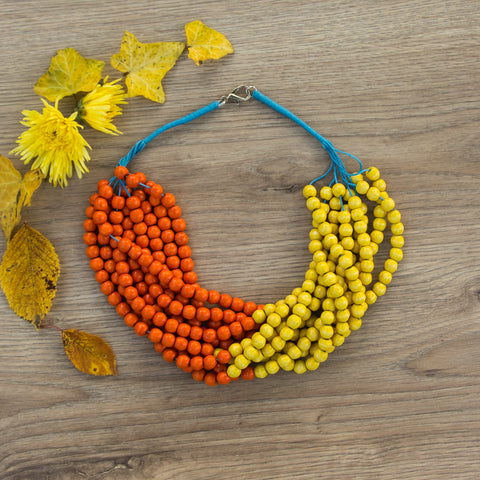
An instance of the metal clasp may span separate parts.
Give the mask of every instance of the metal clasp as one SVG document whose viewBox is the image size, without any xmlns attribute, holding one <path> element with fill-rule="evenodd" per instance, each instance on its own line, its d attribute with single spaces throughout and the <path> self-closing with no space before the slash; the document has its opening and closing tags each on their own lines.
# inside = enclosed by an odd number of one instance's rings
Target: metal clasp
<svg viewBox="0 0 480 480">
<path fill-rule="evenodd" d="M 242 85 L 237 87 L 230 93 L 221 97 L 219 101 L 221 107 L 227 103 L 234 103 L 238 104 L 241 102 L 245 102 L 252 98 L 252 92 L 257 89 L 253 86 Z"/>
</svg>

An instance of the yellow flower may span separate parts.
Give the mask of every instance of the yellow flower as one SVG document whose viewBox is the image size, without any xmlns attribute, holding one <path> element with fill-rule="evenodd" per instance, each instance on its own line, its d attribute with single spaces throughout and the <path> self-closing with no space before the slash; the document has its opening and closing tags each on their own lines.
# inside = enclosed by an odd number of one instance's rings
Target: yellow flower
<svg viewBox="0 0 480 480">
<path fill-rule="evenodd" d="M 66 119 L 58 109 L 56 103 L 54 107 L 42 99 L 45 106 L 42 113 L 27 110 L 21 111 L 25 118 L 20 124 L 30 127 L 20 135 L 16 142 L 20 145 L 10 152 L 21 155 L 21 160 L 27 163 L 35 159 L 31 169 L 40 168 L 45 177 L 49 176 L 49 181 L 56 187 L 58 183 L 62 188 L 68 184 L 67 178 L 72 177 L 73 167 L 80 178 L 88 169 L 85 164 L 90 158 L 87 148 L 91 148 L 79 132 L 78 127 L 83 128 L 75 120 L 78 113 L 74 113 Z"/>
<path fill-rule="evenodd" d="M 121 132 L 112 124 L 112 118 L 123 113 L 119 104 L 126 104 L 125 99 L 126 95 L 121 85 L 117 85 L 118 80 L 106 83 L 108 77 L 106 77 L 102 85 L 97 85 L 94 90 L 85 95 L 79 102 L 77 109 L 79 113 L 79 120 L 85 121 L 92 127 L 103 132 L 115 135 Z"/>
</svg>

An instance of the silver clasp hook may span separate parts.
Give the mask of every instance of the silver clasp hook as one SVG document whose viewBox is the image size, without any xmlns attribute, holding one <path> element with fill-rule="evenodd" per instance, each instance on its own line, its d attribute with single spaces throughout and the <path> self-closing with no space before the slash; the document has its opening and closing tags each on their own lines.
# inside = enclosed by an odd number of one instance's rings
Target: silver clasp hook
<svg viewBox="0 0 480 480">
<path fill-rule="evenodd" d="M 241 102 L 245 102 L 252 98 L 252 92 L 257 89 L 253 86 L 242 85 L 237 87 L 230 93 L 221 97 L 219 101 L 221 107 L 227 103 L 234 103 L 238 104 Z"/>
</svg>

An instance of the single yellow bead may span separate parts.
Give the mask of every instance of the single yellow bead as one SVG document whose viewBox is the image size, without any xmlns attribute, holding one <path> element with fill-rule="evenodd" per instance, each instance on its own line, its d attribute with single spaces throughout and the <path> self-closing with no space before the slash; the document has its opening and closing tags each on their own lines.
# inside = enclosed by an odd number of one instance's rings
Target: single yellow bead
<svg viewBox="0 0 480 480">
<path fill-rule="evenodd" d="M 310 240 L 317 240 L 321 239 L 321 236 L 316 228 L 314 228 L 310 230 L 309 235 Z"/>
<path fill-rule="evenodd" d="M 308 248 L 310 253 L 314 253 L 317 251 L 322 249 L 322 241 L 318 240 L 313 240 L 309 242 Z"/>
<path fill-rule="evenodd" d="M 371 290 L 369 290 L 365 292 L 366 298 L 366 302 L 369 306 L 370 305 L 375 303 L 377 299 L 377 295 Z"/>
<path fill-rule="evenodd" d="M 266 315 L 264 310 L 258 309 L 260 310 L 255 310 L 252 315 L 253 320 L 258 324 L 260 324 L 264 322 L 266 318 Z"/>
<path fill-rule="evenodd" d="M 246 369 L 244 368 L 248 367 L 251 362 L 244 354 L 241 354 L 237 356 L 234 361 L 235 366 L 241 370 Z"/>
<path fill-rule="evenodd" d="M 273 327 L 267 323 L 263 323 L 265 324 L 262 324 L 259 331 L 264 338 L 265 336 L 265 339 L 269 339 L 272 338 L 275 333 L 275 331 Z M 253 340 L 253 335 L 252 338 Z"/>
<path fill-rule="evenodd" d="M 292 313 L 296 315 L 297 315 L 303 319 L 307 314 L 308 309 L 305 305 L 298 303 L 292 308 Z"/>
<path fill-rule="evenodd" d="M 326 287 L 328 287 L 336 283 L 337 281 L 337 276 L 336 274 L 332 272 L 325 273 L 327 274 L 322 275 L 319 281 L 320 284 Z"/>
<path fill-rule="evenodd" d="M 350 328 L 348 322 L 344 322 L 340 323 L 337 323 L 335 328 L 335 332 L 340 335 L 344 337 L 348 336 L 350 333 Z M 332 342 L 334 343 L 333 339 L 332 337 Z"/>
<path fill-rule="evenodd" d="M 386 187 L 386 183 L 383 179 L 379 178 L 372 183 L 372 187 L 373 186 L 377 188 L 382 192 L 382 197 L 385 192 L 387 185 Z"/>
<path fill-rule="evenodd" d="M 324 325 L 331 325 L 334 321 L 335 323 L 335 316 L 333 311 L 323 311 L 320 317 L 321 323 L 320 328 Z"/>
<path fill-rule="evenodd" d="M 404 231 L 404 227 L 403 223 L 399 222 L 398 223 L 392 224 L 391 227 L 391 231 L 393 235 L 402 235 Z"/>
<path fill-rule="evenodd" d="M 327 263 L 328 262 L 322 261 L 324 262 L 318 262 L 316 265 L 315 269 L 317 274 L 321 276 L 330 271 L 329 266 Z"/>
<path fill-rule="evenodd" d="M 363 286 L 369 285 L 372 281 L 372 274 L 367 272 L 361 272 L 359 276 L 359 278 Z"/>
<path fill-rule="evenodd" d="M 357 196 L 355 195 L 348 199 L 348 207 L 352 210 L 356 209 L 361 207 L 362 202 L 360 198 L 360 197 Z"/>
<path fill-rule="evenodd" d="M 294 330 L 287 326 L 286 326 L 282 328 L 279 333 L 280 337 L 284 340 L 287 341 L 293 338 L 294 334 Z"/>
<path fill-rule="evenodd" d="M 281 318 L 283 318 L 287 317 L 290 312 L 290 308 L 286 303 L 275 306 L 277 307 L 274 313 L 278 314 Z"/>
<path fill-rule="evenodd" d="M 252 345 L 247 346 L 243 354 L 235 359 L 235 365 L 240 368 L 242 368 L 238 362 L 237 364 L 237 359 L 242 357 L 242 356 L 246 358 L 248 361 L 252 361 L 256 363 L 260 362 L 263 358 L 263 356 L 260 351 L 255 348 L 252 343 Z"/>
<path fill-rule="evenodd" d="M 357 241 L 360 246 L 363 246 L 370 245 L 371 239 L 369 234 L 367 233 L 362 233 L 357 236 Z"/>
<path fill-rule="evenodd" d="M 270 374 L 276 374 L 279 370 L 280 368 L 276 360 L 269 360 L 269 361 L 265 363 L 265 368 L 269 375 Z"/>
<path fill-rule="evenodd" d="M 361 220 L 363 217 L 364 213 L 361 207 L 359 207 L 354 209 L 350 211 L 351 220 L 356 221 L 354 222 Z"/>
<path fill-rule="evenodd" d="M 345 270 L 350 268 L 353 264 L 353 256 L 350 251 L 345 252 L 344 250 L 344 254 L 341 255 L 338 259 L 338 266 L 339 266 L 344 270 L 344 274 L 345 274 Z"/>
<path fill-rule="evenodd" d="M 372 248 L 368 245 L 369 246 L 364 246 L 360 248 L 359 254 L 362 259 L 367 259 L 367 260 L 372 258 L 374 253 L 373 252 Z"/>
<path fill-rule="evenodd" d="M 327 360 L 328 356 L 328 352 L 324 351 L 319 348 L 318 348 L 314 351 L 313 355 L 314 359 L 319 363 L 321 363 Z"/>
<path fill-rule="evenodd" d="M 384 238 L 384 235 L 382 231 L 377 230 L 373 230 L 370 234 L 371 240 L 377 244 L 381 244 Z"/>
<path fill-rule="evenodd" d="M 393 235 L 390 240 L 392 247 L 398 248 L 402 248 L 404 245 L 404 237 L 401 235 Z"/>
<path fill-rule="evenodd" d="M 306 366 L 305 361 L 301 360 L 296 360 L 294 366 L 294 372 L 298 374 L 302 374 L 306 372 L 307 370 Z"/>
<path fill-rule="evenodd" d="M 354 304 L 360 305 L 364 303 L 366 300 L 366 295 L 364 291 L 358 291 L 360 292 L 355 292 L 352 296 L 352 300 Z"/>
<path fill-rule="evenodd" d="M 305 276 L 305 280 L 309 280 L 315 282 L 317 281 L 318 275 L 316 271 L 314 269 L 310 268 L 306 271 Z M 314 262 L 312 263 L 315 265 L 316 265 Z"/>
<path fill-rule="evenodd" d="M 373 181 L 377 180 L 380 178 L 380 174 L 379 170 L 375 167 L 370 167 L 366 173 L 367 178 Z"/>
<path fill-rule="evenodd" d="M 301 336 L 297 342 L 297 344 L 298 348 L 303 352 L 307 351 L 310 349 L 311 345 L 311 340 L 307 337 L 309 336 Z"/>
<path fill-rule="evenodd" d="M 298 329 L 302 323 L 302 319 L 298 315 L 292 314 L 287 319 L 287 326 L 291 328 L 292 329 Z"/>
<path fill-rule="evenodd" d="M 390 251 L 390 257 L 391 259 L 396 261 L 397 262 L 401 261 L 403 258 L 403 253 L 401 249 L 397 248 L 391 248 Z"/>
<path fill-rule="evenodd" d="M 244 351 L 246 347 L 250 345 L 251 343 L 251 338 L 243 338 L 240 343 L 241 346 L 243 350 Z"/>
<path fill-rule="evenodd" d="M 391 282 L 392 278 L 392 274 L 389 272 L 385 270 L 384 270 L 380 272 L 379 277 L 378 277 L 380 282 L 386 285 L 387 285 Z"/>
<path fill-rule="evenodd" d="M 331 339 L 321 338 L 320 338 L 318 342 L 318 344 L 319 348 L 326 352 L 331 353 L 334 351 L 335 347 Z"/>
<path fill-rule="evenodd" d="M 377 188 L 373 186 L 371 187 L 370 187 L 366 194 L 367 198 L 372 201 L 377 201 L 379 198 L 381 194 L 380 190 Z"/>
<path fill-rule="evenodd" d="M 353 266 L 345 270 L 345 278 L 350 281 L 352 281 L 358 279 L 359 275 L 359 269 L 355 266 Z"/>
<path fill-rule="evenodd" d="M 305 364 L 307 369 L 311 371 L 317 370 L 319 367 L 320 365 L 321 364 L 312 357 L 310 357 L 306 360 Z"/>
<path fill-rule="evenodd" d="M 325 200 L 327 200 L 327 201 L 331 199 L 333 195 L 332 189 L 330 187 L 326 186 L 325 186 L 321 188 L 320 193 L 320 197 Z"/>
<path fill-rule="evenodd" d="M 243 349 L 240 343 L 233 343 L 229 346 L 228 350 L 232 357 L 234 358 L 243 353 Z"/>
<path fill-rule="evenodd" d="M 335 283 L 327 289 L 327 297 L 335 299 L 343 295 L 344 291 L 344 289 L 337 283 Z"/>
<path fill-rule="evenodd" d="M 384 269 L 392 274 L 396 272 L 398 267 L 398 263 L 394 260 L 390 258 L 386 260 L 384 265 Z"/>
<path fill-rule="evenodd" d="M 339 211 L 341 210 L 342 206 L 341 200 L 339 198 L 335 197 L 333 197 L 329 202 L 330 209 L 338 212 Z M 337 213 L 337 217 L 338 219 L 338 215 Z"/>
<path fill-rule="evenodd" d="M 360 291 L 365 287 L 359 277 L 357 279 L 350 281 L 349 280 L 348 286 L 350 291 L 353 292 L 358 292 Z"/>
<path fill-rule="evenodd" d="M 346 237 L 341 240 L 341 243 L 345 250 L 353 250 L 354 246 L 354 241 L 352 237 Z"/>
<path fill-rule="evenodd" d="M 348 322 L 349 326 L 352 331 L 356 331 L 357 330 L 361 327 L 362 323 L 362 319 L 360 318 L 355 317 L 351 317 L 349 321 Z"/>
<path fill-rule="evenodd" d="M 338 232 L 341 238 L 348 237 L 352 236 L 353 232 L 353 226 L 349 223 L 342 223 L 339 227 L 339 232 Z"/>
<path fill-rule="evenodd" d="M 354 230 L 357 234 L 361 234 L 366 232 L 368 227 L 368 223 L 367 222 L 363 220 L 360 220 L 354 223 Z"/>
<path fill-rule="evenodd" d="M 302 292 L 298 297 L 298 303 L 303 303 L 299 301 L 301 297 L 305 300 L 305 296 L 302 297 L 302 294 L 308 294 L 312 293 L 315 289 L 316 285 L 315 281 L 311 280 L 305 280 L 302 284 Z"/>
<path fill-rule="evenodd" d="M 397 210 L 392 210 L 392 211 L 388 213 L 387 217 L 389 222 L 392 224 L 393 224 L 397 223 L 401 221 L 401 215 L 399 211 Z"/>
<path fill-rule="evenodd" d="M 264 378 L 268 376 L 268 373 L 264 365 L 262 364 L 260 364 L 255 366 L 254 371 L 255 377 L 260 378 Z"/>
<path fill-rule="evenodd" d="M 358 173 L 350 176 L 350 180 L 355 184 L 359 183 L 358 182 L 363 180 L 363 175 L 360 173 Z"/>
<path fill-rule="evenodd" d="M 330 223 L 332 227 L 332 233 L 333 231 L 334 224 L 338 224 L 338 211 L 335 210 L 331 210 L 328 214 L 327 218 Z"/>
<path fill-rule="evenodd" d="M 383 296 L 386 292 L 386 286 L 385 284 L 380 282 L 376 282 L 373 286 L 372 289 L 377 296 Z"/>
<path fill-rule="evenodd" d="M 318 251 L 313 254 L 313 260 L 316 264 L 317 263 L 325 262 L 327 258 L 327 254 L 323 251 Z"/>
<path fill-rule="evenodd" d="M 269 315 L 268 314 L 267 320 L 266 320 L 268 324 L 274 328 L 278 327 L 278 326 L 282 320 L 282 319 L 278 313 L 274 312 Z"/>
<path fill-rule="evenodd" d="M 312 312 L 318 311 L 321 306 L 321 303 L 319 299 L 315 297 L 313 297 L 311 302 L 309 306 L 309 310 Z"/>
<path fill-rule="evenodd" d="M 370 246 L 373 252 L 373 256 L 374 255 L 378 252 L 378 248 L 379 248 L 377 243 L 373 242 L 372 243 L 371 241 Z"/>
<path fill-rule="evenodd" d="M 387 223 L 385 219 L 383 218 L 375 218 L 373 221 L 372 225 L 374 229 L 379 231 L 382 232 L 385 230 Z"/>
<path fill-rule="evenodd" d="M 322 338 L 328 339 L 332 337 L 334 333 L 334 330 L 332 326 L 330 325 L 322 325 L 322 327 L 320 329 L 320 334 Z"/>
<path fill-rule="evenodd" d="M 337 243 L 330 248 L 330 255 L 335 259 L 336 259 L 344 253 L 344 249 L 342 245 L 338 243 Z"/>
<path fill-rule="evenodd" d="M 349 224 L 349 223 L 351 220 L 351 216 L 350 212 L 346 210 L 341 210 L 343 211 L 340 211 L 337 217 L 338 220 L 340 224 Z"/>
<path fill-rule="evenodd" d="M 336 298 L 335 299 L 335 308 L 338 310 L 345 310 L 348 306 L 348 300 L 346 296 L 344 295 L 343 295 Z"/>
<path fill-rule="evenodd" d="M 360 269 L 362 272 L 371 273 L 374 269 L 374 262 L 371 260 L 362 260 L 360 264 Z"/>
<path fill-rule="evenodd" d="M 332 338 L 332 342 L 335 347 L 339 347 L 340 346 L 344 343 L 346 337 L 336 332 Z M 348 325 L 347 323 L 346 325 Z"/>
<path fill-rule="evenodd" d="M 290 371 L 293 370 L 294 366 L 294 360 L 287 355 L 287 354 L 283 354 L 282 356 L 281 354 L 277 360 L 278 364 L 282 369 L 286 371 Z"/>
<path fill-rule="evenodd" d="M 381 205 L 382 209 L 386 212 L 388 212 L 392 211 L 395 207 L 395 203 L 393 199 L 391 198 L 386 198 L 382 201 Z"/>
<path fill-rule="evenodd" d="M 323 238 L 322 243 L 323 247 L 328 250 L 334 245 L 338 243 L 338 239 L 337 236 L 331 233 L 332 234 L 328 234 Z"/>
<path fill-rule="evenodd" d="M 385 218 L 387 214 L 380 205 L 378 205 L 374 208 L 373 213 L 375 218 Z"/>
<path fill-rule="evenodd" d="M 274 349 L 278 352 L 282 350 L 284 347 L 286 342 L 281 337 L 277 335 L 271 340 L 271 344 Z"/>
<path fill-rule="evenodd" d="M 314 197 L 317 195 L 317 191 L 315 186 L 313 185 L 307 184 L 303 189 L 303 194 L 305 198 Z"/>
<path fill-rule="evenodd" d="M 340 197 L 345 195 L 346 191 L 345 185 L 341 183 L 337 183 L 333 185 L 331 190 L 332 190 L 333 195 L 337 197 Z"/>
<path fill-rule="evenodd" d="M 336 310 L 335 305 L 334 299 L 332 298 L 325 298 L 322 303 L 322 309 L 325 311 L 329 311 L 333 312 Z"/>
<path fill-rule="evenodd" d="M 276 306 L 276 305 L 269 303 L 264 306 L 264 310 L 267 317 L 272 313 L 275 312 Z"/>
<path fill-rule="evenodd" d="M 306 337 L 312 342 L 317 342 L 320 337 L 319 330 L 314 326 L 307 328 Z M 314 320 L 317 321 L 318 319 Z"/>
<path fill-rule="evenodd" d="M 327 235 L 331 233 L 332 231 L 332 227 L 330 223 L 326 222 L 323 222 L 318 225 L 318 230 L 320 234 L 322 237 Z"/>
<path fill-rule="evenodd" d="M 259 332 L 255 332 L 251 337 L 252 343 L 251 345 L 255 348 L 260 350 L 265 346 L 266 342 L 266 338 Z"/>
<path fill-rule="evenodd" d="M 368 306 L 366 303 L 363 303 L 359 305 L 353 303 L 350 307 L 351 315 L 354 317 L 359 318 L 363 317 Z"/>
<path fill-rule="evenodd" d="M 361 195 L 366 194 L 368 191 L 370 187 L 370 186 L 367 181 L 361 180 L 363 181 L 359 181 L 356 185 L 356 192 Z"/>
<path fill-rule="evenodd" d="M 227 375 L 231 378 L 238 378 L 241 374 L 241 369 L 232 364 L 227 368 Z"/>
<path fill-rule="evenodd" d="M 315 298 L 322 299 L 326 296 L 326 289 L 325 287 L 321 285 L 317 285 L 313 294 Z"/>
<path fill-rule="evenodd" d="M 327 213 L 324 209 L 320 208 L 319 208 L 312 213 L 312 217 L 313 221 L 318 223 L 319 224 L 324 223 L 327 217 Z"/>
<path fill-rule="evenodd" d="M 287 349 L 287 355 L 294 360 L 295 360 L 301 357 L 302 353 L 302 352 L 298 346 L 294 345 Z"/>
<path fill-rule="evenodd" d="M 337 311 L 336 314 L 336 321 L 342 323 L 342 322 L 346 322 L 349 320 L 350 316 L 350 311 L 347 307 L 346 309 Z"/>
<path fill-rule="evenodd" d="M 321 203 L 321 201 L 316 197 L 311 197 L 307 199 L 306 204 L 308 210 L 313 211 L 319 208 Z"/>
<path fill-rule="evenodd" d="M 285 301 L 287 305 L 291 308 L 297 303 L 297 296 L 293 295 L 288 295 L 285 297 Z"/>
</svg>

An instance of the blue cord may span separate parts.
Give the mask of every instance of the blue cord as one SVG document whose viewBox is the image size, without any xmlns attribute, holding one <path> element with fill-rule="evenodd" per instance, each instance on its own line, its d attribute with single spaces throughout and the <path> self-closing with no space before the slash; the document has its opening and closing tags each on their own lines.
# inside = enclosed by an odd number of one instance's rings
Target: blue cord
<svg viewBox="0 0 480 480">
<path fill-rule="evenodd" d="M 284 116 L 295 122 L 320 142 L 331 158 L 331 164 L 325 173 L 310 182 L 312 184 L 322 179 L 326 176 L 333 170 L 333 183 L 337 183 L 340 178 L 351 192 L 350 187 L 356 188 L 350 178 L 353 174 L 348 173 L 343 162 L 338 154 L 346 155 L 357 161 L 360 167 L 357 173 L 361 173 L 365 171 L 361 162 L 357 157 L 346 152 L 336 149 L 330 141 L 326 139 L 305 122 L 284 107 L 263 94 L 253 87 L 248 87 L 250 95 Z M 199 109 L 176 120 L 166 124 L 153 132 L 142 140 L 138 141 L 124 157 L 119 160 L 117 166 L 126 166 L 135 155 L 143 150 L 148 143 L 162 133 L 174 127 L 186 124 L 216 109 L 225 103 L 224 99 L 219 101 L 215 101 Z M 125 188 L 124 184 L 120 180 L 118 189 Z M 110 182 L 116 183 L 114 176 Z M 247 100 L 249 96 L 239 100 Z"/>
</svg>

